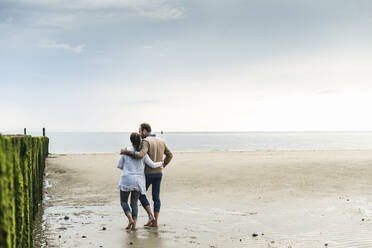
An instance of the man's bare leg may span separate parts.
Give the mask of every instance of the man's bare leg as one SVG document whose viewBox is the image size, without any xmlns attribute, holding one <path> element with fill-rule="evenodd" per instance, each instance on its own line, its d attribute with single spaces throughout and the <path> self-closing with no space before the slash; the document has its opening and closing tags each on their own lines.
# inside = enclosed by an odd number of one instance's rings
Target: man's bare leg
<svg viewBox="0 0 372 248">
<path fill-rule="evenodd" d="M 154 221 L 153 221 L 151 226 L 154 227 L 158 227 L 158 220 L 160 212 L 154 212 L 154 217 L 155 217 Z"/>
<path fill-rule="evenodd" d="M 148 215 L 149 220 L 148 221 L 144 226 L 152 226 L 152 225 L 155 220 L 154 215 L 152 213 L 150 205 L 149 205 L 145 208 Z"/>
</svg>

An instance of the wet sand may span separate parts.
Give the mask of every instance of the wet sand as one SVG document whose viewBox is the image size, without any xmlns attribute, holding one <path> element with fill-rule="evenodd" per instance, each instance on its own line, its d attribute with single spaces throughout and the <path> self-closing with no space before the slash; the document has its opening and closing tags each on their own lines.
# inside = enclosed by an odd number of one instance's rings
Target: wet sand
<svg viewBox="0 0 372 248">
<path fill-rule="evenodd" d="M 121 172 L 116 166 L 119 156 L 115 154 L 86 154 L 52 155 L 48 158 L 43 219 L 43 230 L 36 240 L 41 246 L 58 247 L 239 247 L 372 247 L 372 151 L 259 151 L 247 152 L 176 153 L 172 162 L 164 171 L 161 192 L 162 205 L 159 228 L 143 228 L 147 219 L 141 206 L 137 231 L 125 231 L 127 222 L 119 203 L 119 192 L 116 188 Z M 151 201 L 151 190 L 147 194 Z"/>
</svg>

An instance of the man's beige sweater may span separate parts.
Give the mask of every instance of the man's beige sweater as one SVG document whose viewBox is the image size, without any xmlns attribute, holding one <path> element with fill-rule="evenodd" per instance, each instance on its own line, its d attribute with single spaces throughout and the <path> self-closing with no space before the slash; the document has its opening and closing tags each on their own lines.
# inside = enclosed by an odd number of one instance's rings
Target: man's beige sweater
<svg viewBox="0 0 372 248">
<path fill-rule="evenodd" d="M 135 158 L 138 159 L 142 159 L 147 153 L 153 162 L 160 162 L 164 159 L 164 167 L 165 166 L 170 162 L 173 156 L 173 155 L 163 140 L 158 138 L 154 136 L 149 136 L 142 140 L 142 147 L 140 151 L 136 152 L 135 153 Z M 145 174 L 151 174 L 162 173 L 162 171 L 163 167 L 153 168 L 150 167 L 146 165 L 145 168 Z M 167 156 L 164 158 L 164 155 Z"/>
</svg>

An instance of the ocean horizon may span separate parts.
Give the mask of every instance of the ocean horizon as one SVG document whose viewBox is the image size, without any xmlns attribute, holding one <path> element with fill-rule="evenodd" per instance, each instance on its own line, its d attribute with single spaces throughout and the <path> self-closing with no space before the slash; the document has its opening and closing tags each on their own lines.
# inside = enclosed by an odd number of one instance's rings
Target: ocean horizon
<svg viewBox="0 0 372 248">
<path fill-rule="evenodd" d="M 317 131 L 302 132 L 294 131 L 292 132 L 167 132 L 162 134 L 159 132 L 154 132 L 158 137 L 166 141 L 169 148 L 175 152 L 196 152 L 219 151 L 240 151 L 283 150 L 359 150 L 372 149 L 372 131 L 339 131 L 335 132 Z M 46 135 L 50 138 L 49 149 L 50 153 L 60 154 L 77 153 L 113 153 L 118 152 L 123 147 L 130 146 L 129 136 L 131 132 L 47 132 Z M 41 136 L 42 132 L 30 131 L 26 133 L 33 136 Z M 21 132 L 3 132 L 3 134 L 21 134 Z"/>
</svg>

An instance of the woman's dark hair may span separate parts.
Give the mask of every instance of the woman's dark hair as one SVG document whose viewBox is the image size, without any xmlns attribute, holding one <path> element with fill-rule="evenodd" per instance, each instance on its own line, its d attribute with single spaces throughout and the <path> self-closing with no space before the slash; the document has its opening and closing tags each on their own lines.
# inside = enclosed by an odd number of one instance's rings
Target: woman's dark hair
<svg viewBox="0 0 372 248">
<path fill-rule="evenodd" d="M 131 133 L 130 138 L 130 140 L 132 144 L 136 151 L 140 151 L 141 147 L 141 135 L 137 133 Z"/>
<path fill-rule="evenodd" d="M 151 133 L 151 126 L 147 123 L 143 123 L 140 125 L 141 131 L 145 130 L 150 133 Z"/>
</svg>

